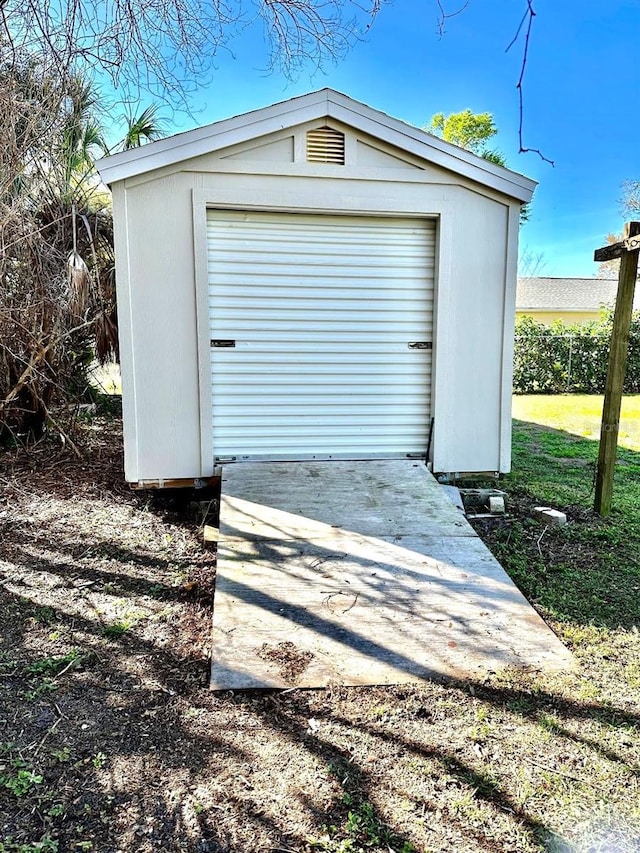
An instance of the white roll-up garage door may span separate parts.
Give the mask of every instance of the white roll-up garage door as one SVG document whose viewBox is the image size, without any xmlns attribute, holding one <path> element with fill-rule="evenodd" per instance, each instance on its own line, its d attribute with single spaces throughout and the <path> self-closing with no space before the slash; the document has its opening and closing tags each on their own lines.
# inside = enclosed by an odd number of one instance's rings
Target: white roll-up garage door
<svg viewBox="0 0 640 853">
<path fill-rule="evenodd" d="M 208 260 L 214 452 L 216 459 L 360 459 L 426 455 L 430 420 L 435 220 L 208 211 Z"/>
</svg>

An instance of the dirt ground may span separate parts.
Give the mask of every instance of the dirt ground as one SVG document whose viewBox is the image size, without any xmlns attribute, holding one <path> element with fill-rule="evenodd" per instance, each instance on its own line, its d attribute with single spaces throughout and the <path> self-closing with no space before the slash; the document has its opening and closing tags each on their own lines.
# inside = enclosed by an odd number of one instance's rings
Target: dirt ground
<svg viewBox="0 0 640 853">
<path fill-rule="evenodd" d="M 119 420 L 96 419 L 81 428 L 82 460 L 52 437 L 31 451 L 6 451 L 0 460 L 0 850 L 27 853 L 188 851 L 194 853 L 413 851 L 640 851 L 640 702 L 628 679 L 617 694 L 616 673 L 637 652 L 621 639 L 607 661 L 584 658 L 575 674 L 542 679 L 512 672 L 483 683 L 426 683 L 415 686 L 211 694 L 208 685 L 215 556 L 204 549 L 188 495 L 180 501 L 130 491 L 123 482 Z"/>
</svg>

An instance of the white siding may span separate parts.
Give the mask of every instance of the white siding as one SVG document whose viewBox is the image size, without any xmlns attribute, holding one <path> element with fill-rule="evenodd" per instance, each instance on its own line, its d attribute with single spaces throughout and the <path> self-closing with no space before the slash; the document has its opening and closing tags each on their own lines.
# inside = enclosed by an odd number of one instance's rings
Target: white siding
<svg viewBox="0 0 640 853">
<path fill-rule="evenodd" d="M 462 193 L 448 229 L 443 225 L 440 250 L 448 267 L 449 287 L 439 287 L 437 321 L 438 358 L 443 355 L 434 393 L 435 424 L 433 450 L 433 470 L 449 472 L 501 471 L 500 457 L 502 394 L 506 389 L 508 410 L 504 416 L 510 419 L 511 365 L 504 362 L 505 323 L 509 322 L 505 300 L 509 209 L 506 205 L 489 203 L 478 194 Z M 508 385 L 503 389 L 503 375 Z"/>
<path fill-rule="evenodd" d="M 127 254 L 122 251 L 123 241 L 117 237 L 119 320 L 126 336 L 122 360 L 123 404 L 126 476 L 132 480 L 199 477 L 201 468 L 197 331 L 195 302 L 192 209 L 190 194 L 183 176 L 179 175 L 138 187 L 132 192 L 125 188 L 124 197 L 128 227 Z M 119 187 L 116 194 L 122 203 L 122 192 Z M 135 416 L 130 412 L 134 400 Z"/>
<path fill-rule="evenodd" d="M 305 458 L 368 458 L 426 454 L 430 419 L 431 351 L 408 348 L 410 342 L 432 342 L 435 220 L 209 211 L 207 219 L 210 322 L 211 339 L 235 340 L 235 348 L 211 348 L 214 454 L 218 457 L 286 459 Z"/>
</svg>

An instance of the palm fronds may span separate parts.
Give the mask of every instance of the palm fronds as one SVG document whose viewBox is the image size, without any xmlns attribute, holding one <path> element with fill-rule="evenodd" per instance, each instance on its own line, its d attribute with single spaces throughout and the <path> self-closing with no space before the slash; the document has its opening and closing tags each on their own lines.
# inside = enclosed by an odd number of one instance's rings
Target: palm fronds
<svg viewBox="0 0 640 853">
<path fill-rule="evenodd" d="M 139 147 L 146 142 L 153 141 L 164 136 L 164 120 L 158 115 L 159 111 L 159 104 L 153 104 L 148 106 L 137 116 L 126 116 L 127 128 L 122 144 L 123 151 Z"/>
</svg>

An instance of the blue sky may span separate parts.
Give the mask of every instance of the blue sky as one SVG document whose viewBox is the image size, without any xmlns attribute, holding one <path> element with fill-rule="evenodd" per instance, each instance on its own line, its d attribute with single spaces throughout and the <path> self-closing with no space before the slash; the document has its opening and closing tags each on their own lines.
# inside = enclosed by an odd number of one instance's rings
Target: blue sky
<svg viewBox="0 0 640 853">
<path fill-rule="evenodd" d="M 433 113 L 468 109 L 492 112 L 500 131 L 495 144 L 506 156 L 510 167 L 539 181 L 530 220 L 521 230 L 521 246 L 544 256 L 540 276 L 592 276 L 596 271 L 592 251 L 605 242 L 605 234 L 621 229 L 621 184 L 625 179 L 640 178 L 637 64 L 640 24 L 637 0 L 538 0 L 525 83 L 524 142 L 556 162 L 553 168 L 533 154 L 518 154 L 518 106 L 516 86 L 520 68 L 522 41 L 505 53 L 526 7 L 525 0 L 472 0 L 466 11 L 448 21 L 444 38 L 437 34 L 437 5 L 435 0 L 401 0 L 384 6 L 367 37 L 355 45 L 345 59 L 321 72 L 301 74 L 293 83 L 279 73 L 265 73 L 268 57 L 260 24 L 248 30 L 217 58 L 211 84 L 191 98 L 194 119 L 174 114 L 170 129 L 177 131 L 264 106 L 326 85 L 412 124 L 425 125 Z M 463 0 L 444 0 L 445 7 L 452 9 Z"/>
</svg>

